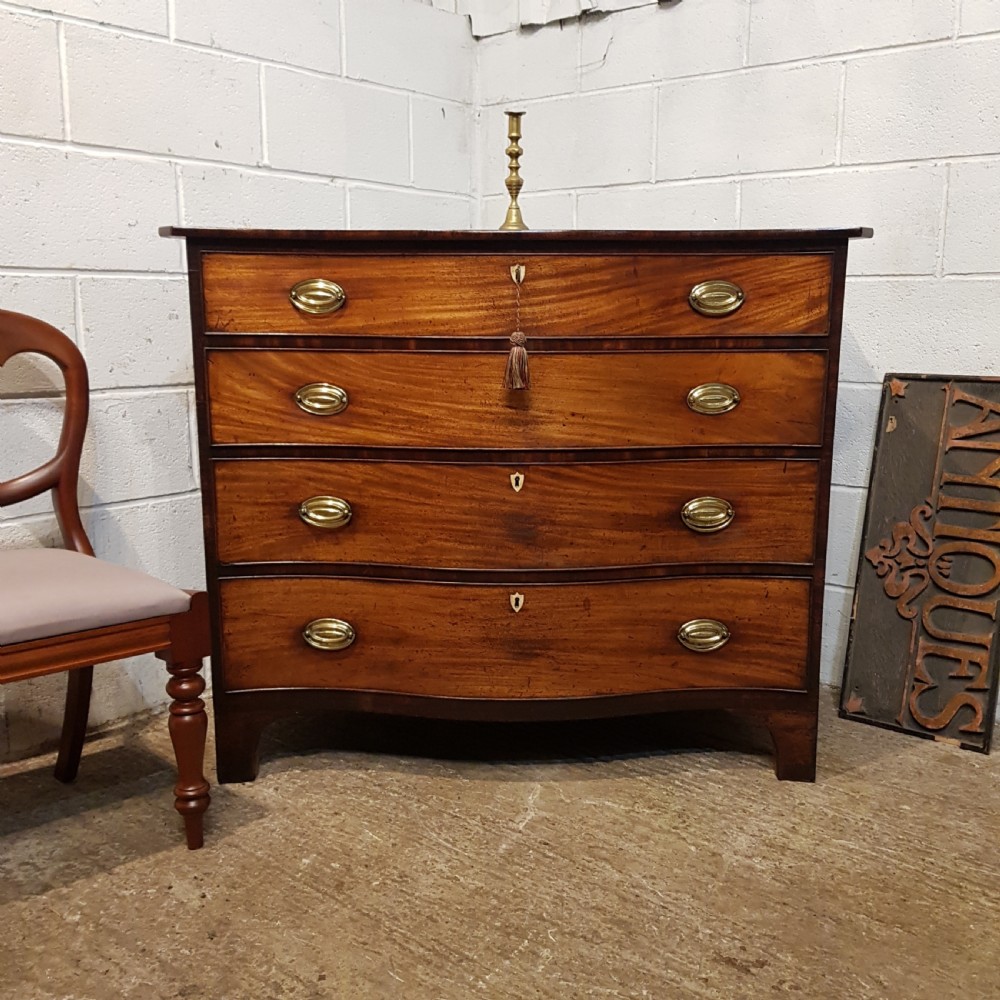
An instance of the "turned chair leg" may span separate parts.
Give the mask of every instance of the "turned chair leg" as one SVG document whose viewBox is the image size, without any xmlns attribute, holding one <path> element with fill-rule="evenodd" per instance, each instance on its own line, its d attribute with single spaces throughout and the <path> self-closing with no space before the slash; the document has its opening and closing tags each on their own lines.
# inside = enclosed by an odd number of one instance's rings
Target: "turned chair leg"
<svg viewBox="0 0 1000 1000">
<path fill-rule="evenodd" d="M 175 807 L 183 818 L 188 848 L 194 850 L 203 846 L 203 816 L 210 803 L 209 786 L 203 772 L 208 720 L 204 702 L 200 697 L 205 688 L 205 682 L 200 673 L 201 660 L 190 662 L 168 662 L 167 668 L 171 676 L 165 689 L 172 700 L 170 707 L 169 729 L 177 764 L 177 783 L 175 787 Z"/>
<path fill-rule="evenodd" d="M 54 771 L 55 777 L 61 782 L 70 783 L 77 777 L 89 715 L 93 674 L 93 666 L 86 666 L 69 672 L 67 686 L 63 724 L 57 760 Z"/>
</svg>

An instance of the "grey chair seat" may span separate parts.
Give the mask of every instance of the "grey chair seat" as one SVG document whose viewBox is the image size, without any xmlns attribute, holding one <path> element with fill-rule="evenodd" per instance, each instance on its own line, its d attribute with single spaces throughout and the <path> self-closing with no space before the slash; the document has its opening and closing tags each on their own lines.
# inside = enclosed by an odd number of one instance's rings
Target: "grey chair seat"
<svg viewBox="0 0 1000 1000">
<path fill-rule="evenodd" d="M 0 647 L 8 645 L 188 611 L 191 601 L 189 594 L 138 571 L 115 565 L 81 553 L 59 549 L 17 549 L 0 552 Z"/>
</svg>

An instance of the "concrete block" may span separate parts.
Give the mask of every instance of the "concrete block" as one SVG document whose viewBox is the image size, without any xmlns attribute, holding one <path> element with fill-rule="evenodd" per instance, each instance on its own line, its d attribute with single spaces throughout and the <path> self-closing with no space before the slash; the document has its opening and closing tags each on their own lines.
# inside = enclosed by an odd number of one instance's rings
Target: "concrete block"
<svg viewBox="0 0 1000 1000">
<path fill-rule="evenodd" d="M 480 104 L 495 104 L 575 92 L 579 89 L 579 62 L 580 22 L 573 21 L 540 28 L 510 32 L 483 39 L 478 43 Z"/>
<path fill-rule="evenodd" d="M 1000 31 L 1000 0 L 962 0 L 961 23 L 960 31 L 962 35 Z"/>
<path fill-rule="evenodd" d="M 155 2 L 137 2 L 133 0 L 45 0 L 33 5 L 45 11 L 114 26 L 123 27 L 157 34 L 166 35 L 168 30 L 167 5 Z"/>
<path fill-rule="evenodd" d="M 582 10 L 586 10 L 594 7 L 594 0 L 519 0 L 518 5 L 519 20 L 522 25 L 543 25 L 563 19 L 574 18 L 579 16 Z"/>
<path fill-rule="evenodd" d="M 0 11 L 0 36 L 3 40 L 4 57 L 0 62 L 0 132 L 37 137 L 63 138 L 63 121 L 57 26 L 55 21 L 18 16 L 6 11 Z"/>
<path fill-rule="evenodd" d="M 81 341 L 94 389 L 191 383 L 193 379 L 188 290 L 185 279 L 84 277 L 79 284 L 83 327 Z"/>
<path fill-rule="evenodd" d="M 205 586 L 204 555 L 200 498 L 194 493 L 185 495 L 87 510 L 84 516 L 85 525 L 96 552 L 103 559 L 145 572 L 178 587 L 194 590 Z"/>
<path fill-rule="evenodd" d="M 1000 117 L 997 113 L 995 96 L 1000 90 L 1000 39 L 977 40 L 955 46 L 905 50 L 849 61 L 847 69 L 842 151 L 842 162 L 871 162 L 977 154 L 994 154 L 1000 147 Z"/>
<path fill-rule="evenodd" d="M 231 168 L 185 165 L 180 168 L 184 221 L 189 226 L 216 228 L 241 227 L 287 229 L 314 228 L 341 228 L 345 218 L 345 192 L 341 185 L 330 180 L 280 176 Z"/>
<path fill-rule="evenodd" d="M 1000 296 L 1000 280 L 955 278 L 942 280 L 894 279 L 848 282 L 845 303 L 844 337 L 840 377 L 853 382 L 881 382 L 885 372 L 1000 375 L 1000 339 L 994 311 Z"/>
<path fill-rule="evenodd" d="M 519 26 L 517 0 L 493 0 L 485 4 L 478 0 L 457 0 L 458 12 L 469 18 L 473 35 L 477 38 L 483 38 L 515 30 Z"/>
<path fill-rule="evenodd" d="M 165 42 L 124 36 L 74 25 L 65 26 L 71 127 L 74 140 L 98 145 L 237 162 L 257 163 L 261 158 L 258 68 L 252 63 L 226 56 L 179 47 Z"/>
<path fill-rule="evenodd" d="M 571 192 L 559 193 L 529 193 L 519 196 L 519 202 L 524 220 L 531 230 L 548 229 L 565 230 L 574 228 L 573 215 L 573 206 L 574 196 Z M 509 202 L 508 194 L 487 197 L 482 200 L 482 213 L 480 221 L 480 228 L 488 230 L 497 229 L 504 220 Z"/>
<path fill-rule="evenodd" d="M 60 547 L 64 544 L 54 514 L 48 513 L 25 517 L 13 512 L 18 508 L 7 508 L 0 511 L 0 550 L 35 546 L 48 547 Z"/>
<path fill-rule="evenodd" d="M 524 129 L 522 173 L 529 191 L 601 186 L 648 181 L 651 174 L 653 93 L 651 87 L 632 90 L 557 99 L 529 105 L 523 124 Z M 500 106 L 491 106 L 483 109 L 482 191 L 486 194 L 501 194 L 506 173 L 506 119 Z"/>
<path fill-rule="evenodd" d="M 188 396 L 185 391 L 147 390 L 132 393 L 92 394 L 90 421 L 81 464 L 79 497 L 81 504 L 87 506 L 191 491 L 194 485 L 189 439 Z M 64 406 L 60 399 L 25 399 L 5 405 L 5 426 L 13 428 L 9 444 L 0 450 L 0 481 L 32 469 L 50 458 L 57 444 Z M 27 502 L 12 510 L 20 515 L 46 513 L 52 509 L 47 495 Z"/>
<path fill-rule="evenodd" d="M 683 185 L 658 185 L 642 188 L 610 188 L 600 191 L 583 193 L 579 196 L 577 214 L 579 228 L 585 229 L 736 229 L 737 181 Z"/>
<path fill-rule="evenodd" d="M 336 74 L 341 72 L 339 6 L 327 0 L 283 0 L 279 9 L 269 4 L 246 3 L 239 0 L 175 0 L 175 34 L 177 38 L 233 52 Z"/>
<path fill-rule="evenodd" d="M 51 324 L 76 340 L 73 278 L 33 275 L 0 275 L 0 309 L 27 314 Z M 17 355 L 0 368 L 0 399 L 44 392 L 61 391 L 63 384 L 62 374 L 55 363 L 38 355 Z"/>
<path fill-rule="evenodd" d="M 1000 272 L 1000 161 L 975 163 L 952 163 L 950 177 L 945 242 L 944 265 L 946 273 Z"/>
<path fill-rule="evenodd" d="M 73 279 L 67 276 L 29 274 L 0 274 L 0 309 L 23 313 L 37 318 L 58 328 L 76 341 L 76 330 Z M 5 365 L 1 373 L 6 374 L 9 370 Z"/>
<path fill-rule="evenodd" d="M 466 198 L 366 187 L 350 187 L 348 193 L 351 229 L 401 229 L 468 230 L 473 223 L 475 204 L 471 199 Z"/>
<path fill-rule="evenodd" d="M 344 0 L 344 31 L 346 35 L 346 61 L 345 76 L 457 101 L 471 101 L 475 68 L 474 42 L 466 20 L 433 8 L 414 4 L 409 0 Z"/>
<path fill-rule="evenodd" d="M 868 488 L 869 473 L 881 394 L 881 384 L 840 384 L 837 405 L 837 422 L 834 447 L 832 481 L 835 485 Z"/>
<path fill-rule="evenodd" d="M 61 726 L 66 684 L 66 674 L 55 674 L 19 682 L 5 687 L 4 713 L 7 744 L 3 755 L 8 759 L 25 758 L 57 747 Z M 88 728 L 98 727 L 168 704 L 165 689 L 166 676 L 163 663 L 150 655 L 98 665 L 95 671 Z"/>
<path fill-rule="evenodd" d="M 400 184 L 409 184 L 408 96 L 341 80 L 324 79 L 290 70 L 266 67 L 264 81 L 269 159 L 272 166 L 328 175 Z"/>
<path fill-rule="evenodd" d="M 175 221 L 177 213 L 171 164 L 87 155 L 71 150 L 0 145 L 0 175 L 3 179 L 3 194 L 0 198 L 0 267 L 70 268 L 175 271 L 180 267 L 180 242 L 158 238 L 157 227 Z"/>
<path fill-rule="evenodd" d="M 749 51 L 751 64 L 789 61 L 952 37 L 955 0 L 881 0 L 877 3 L 858 3 L 853 0 L 824 0 L 820 3 L 804 3 L 800 0 L 767 0 L 750 4 L 751 18 Z"/>
<path fill-rule="evenodd" d="M 833 164 L 835 156 L 841 67 L 831 63 L 791 69 L 765 68 L 729 76 L 668 82 L 660 86 L 659 105 L 657 178 L 670 179 L 787 169 Z"/>
<path fill-rule="evenodd" d="M 875 239 L 852 242 L 848 260 L 849 274 L 934 274 L 937 264 L 941 210 L 946 170 L 940 166 L 922 165 L 885 170 L 855 170 L 817 175 L 747 179 L 742 182 L 741 226 L 748 228 L 800 228 L 870 226 L 875 229 Z"/>
<path fill-rule="evenodd" d="M 821 683 L 839 687 L 842 682 L 849 633 L 853 594 L 853 590 L 829 586 L 825 589 L 821 656 L 820 679 Z"/>
<path fill-rule="evenodd" d="M 855 578 L 868 489 L 833 486 L 831 494 L 826 570 L 826 583 L 853 588 Z"/>
<path fill-rule="evenodd" d="M 472 180 L 471 140 L 473 125 L 471 108 L 467 105 L 456 104 L 435 99 L 426 99 L 414 96 L 411 101 L 412 129 L 413 182 L 418 188 L 464 194 L 470 193 Z"/>
<path fill-rule="evenodd" d="M 658 81 L 675 77 L 690 76 L 742 67 L 745 46 L 746 0 L 701 0 L 697 3 L 666 6 L 649 6 L 608 17 L 584 20 L 582 30 L 581 81 L 584 90 Z"/>
</svg>

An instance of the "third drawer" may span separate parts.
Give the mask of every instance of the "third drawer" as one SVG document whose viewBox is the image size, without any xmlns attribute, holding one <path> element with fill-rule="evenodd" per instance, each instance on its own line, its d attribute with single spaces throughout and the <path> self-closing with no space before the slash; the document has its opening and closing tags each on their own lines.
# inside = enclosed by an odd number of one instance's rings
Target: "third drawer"
<svg viewBox="0 0 1000 1000">
<path fill-rule="evenodd" d="M 379 352 L 214 350 L 207 355 L 212 441 L 217 444 L 311 444 L 402 447 L 503 448 L 600 448 L 738 445 L 818 445 L 822 442 L 826 373 L 825 351 L 796 351 L 531 353 L 530 359 L 531 389 L 511 392 L 502 388 L 506 354 L 458 352 Z"/>
<path fill-rule="evenodd" d="M 303 561 L 365 563 L 446 568 L 560 568 L 698 563 L 808 563 L 812 561 L 818 464 L 807 460 L 686 460 L 650 462 L 515 465 L 260 459 L 221 461 L 214 464 L 218 556 L 222 563 Z"/>
</svg>

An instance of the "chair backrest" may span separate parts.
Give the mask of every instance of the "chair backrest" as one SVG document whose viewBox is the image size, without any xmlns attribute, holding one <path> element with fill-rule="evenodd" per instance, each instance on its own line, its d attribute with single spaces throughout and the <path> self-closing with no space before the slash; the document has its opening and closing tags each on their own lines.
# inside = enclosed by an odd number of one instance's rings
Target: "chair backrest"
<svg viewBox="0 0 1000 1000">
<path fill-rule="evenodd" d="M 93 556 L 93 550 L 82 524 L 77 499 L 80 460 L 89 412 L 89 381 L 84 359 L 74 342 L 54 327 L 38 319 L 15 312 L 0 310 L 0 368 L 13 356 L 24 353 L 40 354 L 54 361 L 62 371 L 65 383 L 66 402 L 60 438 L 55 455 L 40 467 L 0 484 L 0 507 L 18 503 L 51 489 L 56 514 L 66 547 Z"/>
</svg>

